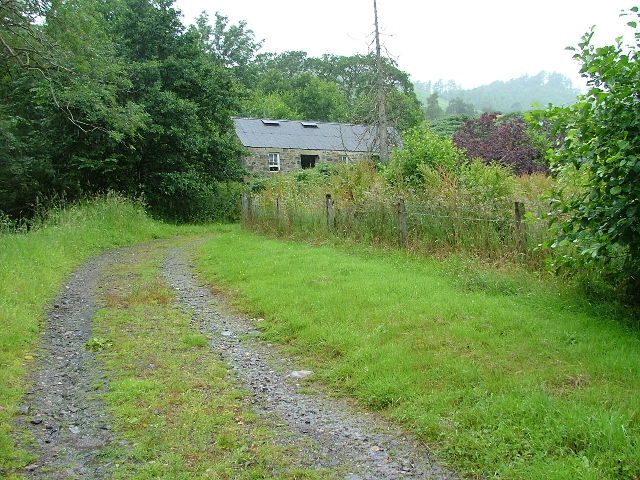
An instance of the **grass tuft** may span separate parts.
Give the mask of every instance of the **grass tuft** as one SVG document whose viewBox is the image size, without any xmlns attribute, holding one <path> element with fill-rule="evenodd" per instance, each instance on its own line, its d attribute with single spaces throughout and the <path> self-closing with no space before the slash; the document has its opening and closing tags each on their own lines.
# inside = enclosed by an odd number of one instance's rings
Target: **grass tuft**
<svg viewBox="0 0 640 480">
<path fill-rule="evenodd" d="M 203 348 L 208 346 L 209 342 L 206 336 L 196 333 L 191 333 L 185 335 L 182 339 L 183 344 L 187 347 L 192 348 Z"/>
</svg>

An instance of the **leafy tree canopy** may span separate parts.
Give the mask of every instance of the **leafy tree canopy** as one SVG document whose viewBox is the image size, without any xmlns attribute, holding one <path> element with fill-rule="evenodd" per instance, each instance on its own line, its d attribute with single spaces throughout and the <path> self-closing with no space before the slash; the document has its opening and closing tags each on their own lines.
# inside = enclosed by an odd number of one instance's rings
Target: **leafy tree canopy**
<svg viewBox="0 0 640 480">
<path fill-rule="evenodd" d="M 240 178 L 242 173 L 236 160 L 240 153 L 230 116 L 239 108 L 233 73 L 207 51 L 196 28 L 185 28 L 171 0 L 122 0 L 111 2 L 96 0 L 69 0 L 48 5 L 42 12 L 44 21 L 37 25 L 28 10 L 23 12 L 26 26 L 56 47 L 55 67 L 45 69 L 27 68 L 6 50 L 0 58 L 7 74 L 0 77 L 0 96 L 3 100 L 0 119 L 7 142 L 0 146 L 0 204 L 5 212 L 15 216 L 28 215 L 42 198 L 60 197 L 71 199 L 106 190 L 115 190 L 129 195 L 144 196 L 156 213 L 176 219 L 186 219 L 183 208 L 171 203 L 179 186 L 183 185 L 182 195 L 188 198 L 196 182 L 200 182 L 201 190 L 215 181 Z M 3 24 L 0 28 L 1 37 L 12 39 L 10 28 Z"/>
<path fill-rule="evenodd" d="M 436 120 L 444 116 L 444 111 L 440 105 L 437 92 L 433 92 L 427 99 L 425 109 L 425 115 L 428 120 Z"/>
<path fill-rule="evenodd" d="M 336 121 L 348 121 L 356 123 L 370 123 L 374 121 L 376 109 L 375 104 L 376 64 L 374 55 L 334 56 L 310 57 L 303 51 L 290 51 L 279 54 L 265 53 L 257 56 L 254 71 L 256 75 L 255 89 L 260 93 L 268 95 L 276 94 L 282 103 L 298 116 L 310 119 Z M 387 110 L 392 123 L 402 130 L 418 124 L 422 119 L 421 109 L 408 75 L 387 59 L 384 64 L 387 99 Z M 247 114 L 255 110 L 255 98 L 249 100 L 243 111 Z M 311 101 L 306 105 L 303 98 L 307 98 Z M 324 100 L 320 101 L 321 95 L 327 95 Z M 296 92 L 301 87 L 301 93 Z"/>
</svg>

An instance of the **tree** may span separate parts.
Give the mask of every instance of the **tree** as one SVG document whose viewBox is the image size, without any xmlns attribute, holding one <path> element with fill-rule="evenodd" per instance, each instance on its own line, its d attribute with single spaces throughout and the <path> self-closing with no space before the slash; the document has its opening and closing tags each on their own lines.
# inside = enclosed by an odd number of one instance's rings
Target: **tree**
<svg viewBox="0 0 640 480">
<path fill-rule="evenodd" d="M 425 110 L 425 115 L 427 119 L 432 121 L 440 118 L 445 115 L 443 110 L 439 104 L 438 93 L 434 91 L 427 99 Z"/>
<path fill-rule="evenodd" d="M 37 70 L 43 74 L 50 68 L 64 68 L 56 57 L 58 52 L 53 43 L 35 23 L 38 18 L 45 15 L 50 7 L 49 2 L 42 0 L 0 0 L 0 57 L 27 70 Z"/>
<path fill-rule="evenodd" d="M 581 74 L 587 81 L 589 92 L 580 96 L 576 104 L 565 108 L 554 108 L 547 112 L 547 118 L 551 120 L 553 132 L 561 139 L 559 148 L 551 153 L 552 168 L 560 175 L 569 169 L 576 169 L 584 180 L 583 188 L 573 193 L 567 191 L 557 197 L 559 208 L 554 215 L 561 233 L 555 246 L 574 245 L 580 254 L 579 258 L 589 263 L 595 262 L 623 275 L 629 288 L 637 301 L 640 297 L 640 96 L 638 88 L 640 84 L 640 36 L 638 6 L 626 13 L 631 18 L 628 25 L 633 32 L 634 42 L 625 46 L 620 38 L 615 44 L 598 47 L 592 44 L 593 30 L 585 34 L 576 48 L 574 58 L 581 63 Z"/>
<path fill-rule="evenodd" d="M 63 197 L 70 200 L 112 189 L 130 196 L 144 196 L 154 213 L 177 220 L 198 220 L 211 203 L 217 181 L 242 178 L 242 171 L 237 160 L 241 152 L 230 115 L 238 109 L 237 84 L 233 72 L 207 51 L 196 28 L 185 28 L 171 0 L 124 0 L 113 2 L 98 0 L 67 0 L 51 3 L 43 19 L 30 18 L 30 28 L 38 31 L 56 46 L 56 57 L 65 68 L 50 68 L 44 73 L 28 68 L 12 57 L 0 55 L 0 65 L 6 68 L 0 76 L 0 123 L 4 142 L 0 143 L 0 209 L 14 217 L 29 215 L 38 201 L 53 197 Z"/>
<path fill-rule="evenodd" d="M 253 30 L 249 29 L 245 21 L 241 21 L 235 25 L 229 23 L 229 18 L 216 11 L 214 25 L 210 24 L 207 14 L 203 12 L 196 20 L 196 29 L 201 38 L 205 50 L 225 66 L 233 70 L 238 80 L 246 86 L 250 86 L 254 80 L 254 74 L 252 65 L 258 51 L 262 45 L 262 41 L 256 40 Z"/>
<path fill-rule="evenodd" d="M 346 101 L 347 116 L 346 120 L 356 123 L 373 123 L 376 110 L 376 60 L 374 55 L 359 55 L 347 56 L 325 55 L 321 57 L 308 57 L 305 52 L 292 51 L 279 54 L 267 53 L 258 55 L 256 59 L 256 69 L 258 77 L 256 84 L 256 89 L 269 93 L 279 92 L 282 96 L 291 86 L 290 80 L 306 73 L 317 77 L 322 80 L 338 85 Z M 387 116 L 392 124 L 403 131 L 420 123 L 424 117 L 408 74 L 399 69 L 391 60 L 383 58 L 385 79 Z M 345 119 L 340 116 L 330 116 L 331 121 L 341 121 Z"/>
<path fill-rule="evenodd" d="M 347 105 L 346 98 L 343 92 L 336 83 L 324 80 L 307 73 L 294 78 L 291 83 L 292 89 L 288 94 L 292 100 L 293 110 L 299 112 L 305 119 L 321 121 L 345 121 L 347 117 Z"/>
<path fill-rule="evenodd" d="M 128 190 L 144 194 L 154 211 L 166 217 L 178 220 L 196 220 L 192 213 L 185 216 L 184 199 L 192 198 L 195 203 L 207 204 L 202 194 L 216 181 L 241 178 L 242 171 L 237 161 L 241 152 L 230 115 L 238 109 L 234 74 L 203 47 L 201 32 L 196 28 L 185 29 L 180 20 L 180 12 L 173 8 L 173 0 L 124 0 L 123 8 L 114 11 L 111 26 L 113 35 L 124 42 L 123 55 L 130 65 L 130 76 L 136 88 L 126 94 L 127 100 L 141 105 L 148 116 L 144 129 L 126 145 L 118 145 L 117 154 L 129 173 Z"/>
<path fill-rule="evenodd" d="M 389 161 L 389 146 L 388 142 L 389 132 L 388 120 L 386 111 L 387 107 L 387 97 L 385 89 L 385 77 L 381 52 L 381 45 L 380 40 L 377 1 L 373 0 L 375 25 L 374 37 L 376 61 L 376 108 L 377 112 L 375 124 L 377 128 L 377 142 L 379 158 L 383 163 Z"/>
<path fill-rule="evenodd" d="M 467 103 L 460 97 L 456 97 L 449 101 L 446 111 L 446 115 L 467 115 L 471 116 L 475 114 L 475 108 L 473 104 Z"/>
<path fill-rule="evenodd" d="M 36 202 L 52 197 L 77 198 L 86 186 L 86 176 L 90 171 L 76 169 L 73 161 L 83 159 L 84 167 L 102 162 L 113 165 L 109 159 L 97 160 L 106 145 L 116 143 L 135 131 L 144 119 L 136 104 L 123 105 L 119 100 L 119 91 L 130 88 L 124 64 L 117 57 L 114 44 L 106 31 L 106 22 L 100 10 L 102 2 L 89 0 L 70 0 L 65 2 L 58 2 L 40 11 L 46 21 L 22 25 L 22 30 L 30 28 L 56 48 L 49 53 L 54 60 L 49 63 L 38 61 L 38 66 L 6 57 L 0 59 L 7 74 L 0 77 L 0 96 L 4 108 L 0 109 L 0 120 L 10 141 L 0 146 L 0 205 L 5 212 L 15 217 L 32 214 Z M 23 21 L 35 22 L 36 18 L 24 17 Z M 95 177 L 94 183 L 105 178 Z"/>
<path fill-rule="evenodd" d="M 244 100 L 242 114 L 249 117 L 277 119 L 304 120 L 303 115 L 293 109 L 282 95 L 276 92 L 268 94 L 260 91 L 254 91 Z"/>
</svg>

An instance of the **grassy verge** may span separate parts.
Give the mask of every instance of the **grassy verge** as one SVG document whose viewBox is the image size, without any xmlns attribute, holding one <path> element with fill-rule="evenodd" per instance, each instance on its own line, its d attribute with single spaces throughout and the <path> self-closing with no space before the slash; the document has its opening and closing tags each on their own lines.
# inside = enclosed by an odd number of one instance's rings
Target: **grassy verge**
<svg viewBox="0 0 640 480">
<path fill-rule="evenodd" d="M 278 241 L 227 227 L 201 249 L 198 264 L 204 278 L 231 291 L 242 308 L 267 319 L 262 324 L 269 339 L 289 344 L 291 349 L 309 358 L 325 379 L 372 408 L 379 409 L 411 428 L 437 450 L 440 457 L 468 475 L 521 479 L 635 479 L 640 475 L 640 333 L 604 308 L 591 307 L 564 288 L 536 281 L 532 275 L 480 274 L 469 271 L 469 282 L 452 273 L 456 265 L 398 254 Z"/>
<path fill-rule="evenodd" d="M 296 468 L 290 459 L 294 453 L 274 445 L 272 433 L 242 403 L 242 394 L 229 378 L 227 368 L 210 348 L 207 338 L 191 326 L 189 317 L 174 305 L 173 292 L 158 278 L 163 249 L 158 245 L 137 251 L 125 262 L 114 267 L 104 289 L 105 304 L 95 321 L 96 343 L 107 346 L 98 355 L 106 364 L 110 385 L 110 392 L 107 398 L 117 425 L 118 433 L 128 444 L 109 453 L 118 467 L 114 479 L 181 479 L 204 478 L 229 479 L 317 479 L 331 477 Z"/>
<path fill-rule="evenodd" d="M 68 275 L 84 260 L 109 248 L 190 231 L 152 221 L 144 213 L 141 207 L 117 197 L 108 197 L 101 200 L 84 204 L 56 214 L 39 229 L 25 234 L 0 234 L 0 472 L 23 465 L 26 460 L 25 454 L 16 448 L 10 435 L 14 415 L 24 392 L 26 372 L 31 368 L 33 361 L 31 353 L 39 337 L 47 305 L 53 300 Z"/>
</svg>

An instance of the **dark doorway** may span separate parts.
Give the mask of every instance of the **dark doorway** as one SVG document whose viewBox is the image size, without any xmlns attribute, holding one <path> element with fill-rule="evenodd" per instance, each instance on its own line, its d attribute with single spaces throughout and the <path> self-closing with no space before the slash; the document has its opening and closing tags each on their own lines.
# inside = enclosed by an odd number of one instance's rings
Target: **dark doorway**
<svg viewBox="0 0 640 480">
<path fill-rule="evenodd" d="M 318 155 L 301 155 L 301 163 L 302 169 L 305 169 L 314 168 L 319 157 Z"/>
</svg>

